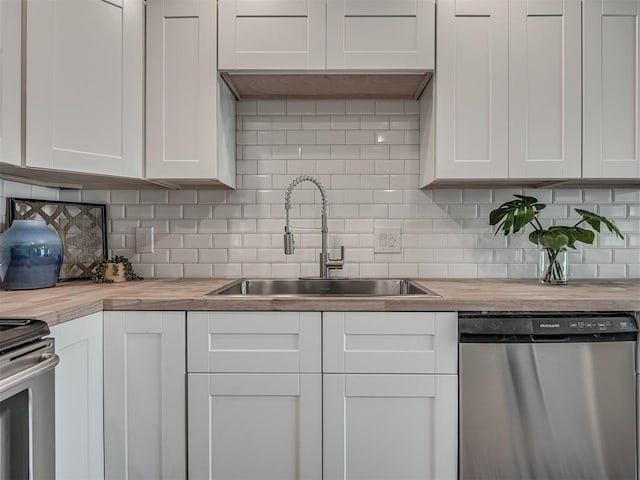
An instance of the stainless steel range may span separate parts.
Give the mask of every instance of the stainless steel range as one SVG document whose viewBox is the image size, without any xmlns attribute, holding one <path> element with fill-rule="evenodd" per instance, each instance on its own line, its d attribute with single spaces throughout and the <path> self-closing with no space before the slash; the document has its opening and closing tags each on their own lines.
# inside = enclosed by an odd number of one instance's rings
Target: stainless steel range
<svg viewBox="0 0 640 480">
<path fill-rule="evenodd" d="M 10 319 L 0 319 L 0 480 L 50 479 L 55 477 L 55 436 L 54 369 L 59 360 L 54 351 L 54 339 L 45 337 L 49 334 L 47 323 L 36 320 Z"/>
</svg>

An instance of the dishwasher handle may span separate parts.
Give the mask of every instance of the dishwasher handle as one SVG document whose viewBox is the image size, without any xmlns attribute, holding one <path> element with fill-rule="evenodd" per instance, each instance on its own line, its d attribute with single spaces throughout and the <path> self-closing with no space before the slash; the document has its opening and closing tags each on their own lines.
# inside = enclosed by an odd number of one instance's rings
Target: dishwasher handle
<svg viewBox="0 0 640 480">
<path fill-rule="evenodd" d="M 0 394 L 16 386 L 48 371 L 56 367 L 60 359 L 56 354 L 50 353 L 44 353 L 41 357 L 42 359 L 39 363 L 18 372 L 4 379 L 0 380 Z"/>
<path fill-rule="evenodd" d="M 531 334 L 529 337 L 532 343 L 567 343 L 571 340 L 569 335 L 547 335 Z"/>
</svg>

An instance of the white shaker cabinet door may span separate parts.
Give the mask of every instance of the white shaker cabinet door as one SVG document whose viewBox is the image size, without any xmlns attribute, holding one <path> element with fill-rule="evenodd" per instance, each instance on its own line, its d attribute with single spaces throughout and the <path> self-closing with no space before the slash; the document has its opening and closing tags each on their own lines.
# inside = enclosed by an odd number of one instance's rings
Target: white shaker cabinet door
<svg viewBox="0 0 640 480">
<path fill-rule="evenodd" d="M 22 161 L 21 145 L 22 137 L 21 113 L 22 109 L 22 52 L 21 48 L 22 42 L 22 0 L 1 0 L 0 5 L 0 162 L 20 166 Z"/>
<path fill-rule="evenodd" d="M 26 0 L 26 166 L 98 174 L 134 177 L 142 177 L 143 150 L 144 0 Z"/>
<path fill-rule="evenodd" d="M 577 179 L 581 177 L 582 110 L 581 39 L 581 0 L 547 0 L 537 2 L 518 1 L 508 2 L 509 8 L 509 177 L 515 179 L 570 178 Z"/>
<path fill-rule="evenodd" d="M 188 374 L 189 460 L 189 477 L 193 479 L 230 480 L 297 480 L 320 480 L 322 476 L 322 374 Z"/>
<path fill-rule="evenodd" d="M 328 480 L 389 480 L 456 480 L 457 474 L 457 375 L 323 375 L 323 479 Z"/>
<path fill-rule="evenodd" d="M 176 1 L 166 0 L 149 0 L 147 6 L 146 147 L 146 176 L 150 179 L 215 181 L 230 187 L 235 187 L 236 178 L 235 139 L 235 98 L 218 74 L 216 67 L 217 57 L 217 6 L 215 0 Z"/>
<path fill-rule="evenodd" d="M 640 109 L 640 33 L 639 26 L 640 4 L 639 0 L 584 0 L 583 9 L 583 177 L 588 179 L 601 178 L 614 178 L 627 179 L 640 178 L 640 126 L 638 117 Z"/>
<path fill-rule="evenodd" d="M 440 179 L 508 179 L 508 124 L 509 120 L 508 103 L 509 74 L 508 67 L 508 2 L 487 0 L 439 0 L 437 7 L 437 56 L 435 95 L 436 120 L 435 157 L 435 178 Z"/>
<path fill-rule="evenodd" d="M 353 69 L 408 70 L 433 70 L 435 65 L 435 0 L 327 0 L 327 70 Z"/>
<path fill-rule="evenodd" d="M 323 317 L 323 373 L 436 373 L 457 374 L 457 314 L 453 312 L 324 312 Z"/>
<path fill-rule="evenodd" d="M 131 480 L 138 479 L 177 480 L 186 478 L 186 427 L 185 312 L 126 312 L 110 311 L 104 313 L 104 382 L 105 424 L 105 475 L 108 479 Z"/>
<path fill-rule="evenodd" d="M 326 12 L 325 0 L 218 0 L 219 28 L 218 35 L 219 49 L 218 68 L 223 71 L 236 70 L 325 70 Z"/>
<path fill-rule="evenodd" d="M 103 413 L 103 313 L 99 312 L 51 327 L 51 334 L 55 339 L 55 350 L 61 361 L 55 369 L 55 409 L 56 437 L 55 442 L 56 478 L 66 480 L 98 480 L 104 478 Z"/>
</svg>

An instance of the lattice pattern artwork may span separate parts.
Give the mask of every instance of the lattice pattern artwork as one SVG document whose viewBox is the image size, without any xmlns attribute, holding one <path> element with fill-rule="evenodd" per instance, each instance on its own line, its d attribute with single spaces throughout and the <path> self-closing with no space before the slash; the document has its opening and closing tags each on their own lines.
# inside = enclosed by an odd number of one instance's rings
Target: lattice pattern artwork
<svg viewBox="0 0 640 480">
<path fill-rule="evenodd" d="M 63 263 L 60 274 L 60 280 L 91 278 L 91 273 L 97 264 L 107 259 L 106 214 L 106 206 L 99 204 L 76 203 L 26 199 L 8 198 L 9 223 L 15 220 L 42 219 L 58 233 L 62 240 L 64 252 Z"/>
</svg>

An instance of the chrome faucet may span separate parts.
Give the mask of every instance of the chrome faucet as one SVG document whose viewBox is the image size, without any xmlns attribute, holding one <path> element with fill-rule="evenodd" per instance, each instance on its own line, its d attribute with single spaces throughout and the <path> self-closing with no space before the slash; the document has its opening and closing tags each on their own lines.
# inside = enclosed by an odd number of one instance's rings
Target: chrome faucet
<svg viewBox="0 0 640 480">
<path fill-rule="evenodd" d="M 344 246 L 340 246 L 341 254 L 339 259 L 331 259 L 328 254 L 327 249 L 328 228 L 327 225 L 327 203 L 326 190 L 316 178 L 306 175 L 301 175 L 293 180 L 286 191 L 285 200 L 286 224 L 284 228 L 284 253 L 288 255 L 293 254 L 295 250 L 294 231 L 321 231 L 321 251 L 319 259 L 319 274 L 320 278 L 329 278 L 329 272 L 333 269 L 342 269 L 344 264 Z M 291 194 L 296 186 L 305 181 L 311 182 L 317 186 L 320 192 L 322 201 L 321 218 L 321 228 L 303 228 L 291 227 L 290 222 Z"/>
</svg>

